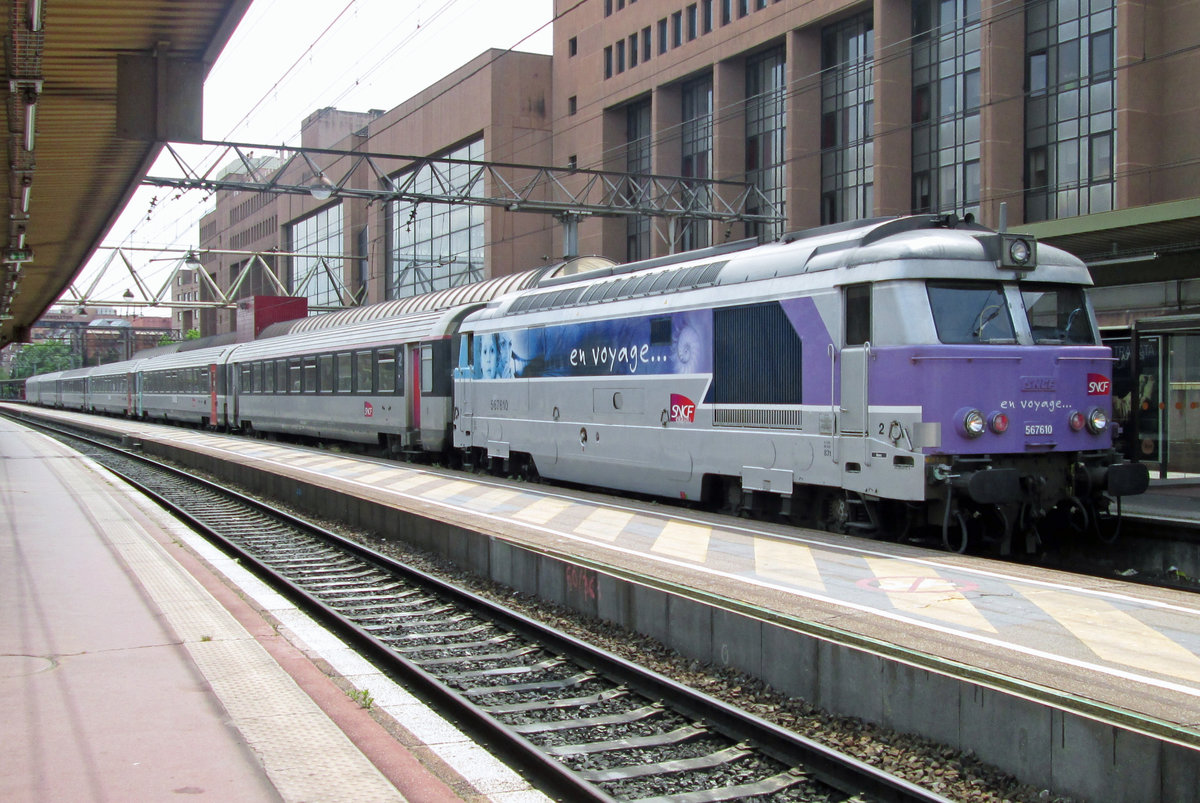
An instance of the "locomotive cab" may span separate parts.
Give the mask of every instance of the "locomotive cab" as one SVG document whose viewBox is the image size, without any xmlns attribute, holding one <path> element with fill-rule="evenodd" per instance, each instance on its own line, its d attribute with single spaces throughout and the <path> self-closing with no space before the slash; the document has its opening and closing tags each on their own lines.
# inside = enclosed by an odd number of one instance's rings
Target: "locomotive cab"
<svg viewBox="0 0 1200 803">
<path fill-rule="evenodd" d="M 1091 280 L 1080 262 L 1054 249 L 1042 249 L 1042 262 L 1031 238 L 987 233 L 976 236 L 949 232 L 909 251 L 908 259 L 872 284 L 869 304 L 856 299 L 865 285 L 845 286 L 846 346 L 842 353 L 842 415 L 857 429 L 848 400 L 870 399 L 862 409 L 884 413 L 885 408 L 919 410 L 925 468 L 924 525 L 940 528 L 945 547 L 962 550 L 972 542 L 993 541 L 1002 554 L 1014 549 L 1014 536 L 1024 535 L 1026 549 L 1038 549 L 1042 521 L 1103 534 L 1110 498 L 1144 492 L 1149 482 L 1145 466 L 1121 462 L 1112 447 L 1111 410 L 1112 356 L 1102 345 L 1086 289 Z M 885 432 L 885 414 L 872 419 L 867 428 L 877 436 Z M 869 325 L 853 319 L 860 309 L 871 309 L 875 315 Z M 853 341 L 865 341 L 863 331 L 870 331 L 867 360 Z"/>
</svg>

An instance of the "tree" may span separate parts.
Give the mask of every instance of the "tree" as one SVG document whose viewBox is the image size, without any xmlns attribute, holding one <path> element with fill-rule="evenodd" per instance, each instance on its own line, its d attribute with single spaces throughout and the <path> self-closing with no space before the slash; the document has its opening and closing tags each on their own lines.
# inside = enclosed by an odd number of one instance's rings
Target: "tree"
<svg viewBox="0 0 1200 803">
<path fill-rule="evenodd" d="M 197 329 L 189 329 L 184 335 L 184 340 L 187 341 L 200 339 L 201 335 L 200 331 Z"/>
<path fill-rule="evenodd" d="M 12 378 L 20 379 L 39 374 L 69 369 L 75 366 L 75 356 L 67 343 L 60 340 L 51 340 L 41 343 L 25 345 L 12 361 Z"/>
</svg>

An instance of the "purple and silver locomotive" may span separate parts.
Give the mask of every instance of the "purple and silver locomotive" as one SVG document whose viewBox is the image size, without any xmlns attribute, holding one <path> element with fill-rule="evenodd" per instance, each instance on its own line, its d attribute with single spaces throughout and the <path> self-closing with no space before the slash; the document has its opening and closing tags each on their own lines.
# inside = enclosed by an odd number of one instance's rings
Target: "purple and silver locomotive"
<svg viewBox="0 0 1200 803">
<path fill-rule="evenodd" d="M 454 390 L 454 444 L 476 462 L 486 460 L 558 480 L 706 502 L 717 506 L 784 516 L 797 523 L 885 537 L 932 536 L 954 551 L 987 544 L 1001 553 L 1037 549 L 1043 536 L 1072 528 L 1106 533 L 1112 500 L 1146 490 L 1146 466 L 1123 462 L 1112 447 L 1110 350 L 1102 346 L 1085 288 L 1092 282 L 1081 261 L 1026 236 L 998 233 L 949 218 L 927 216 L 869 221 L 788 235 L 779 242 L 736 250 L 713 249 L 670 260 L 607 268 L 504 297 L 463 320 Z"/>
</svg>

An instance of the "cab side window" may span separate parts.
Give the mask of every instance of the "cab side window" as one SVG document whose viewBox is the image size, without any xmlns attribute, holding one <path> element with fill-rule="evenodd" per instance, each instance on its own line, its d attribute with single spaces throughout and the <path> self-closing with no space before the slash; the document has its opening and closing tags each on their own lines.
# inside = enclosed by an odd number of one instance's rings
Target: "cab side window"
<svg viewBox="0 0 1200 803">
<path fill-rule="evenodd" d="M 845 286 L 845 346 L 856 346 L 866 344 L 871 338 L 871 286 L 866 284 Z"/>
</svg>

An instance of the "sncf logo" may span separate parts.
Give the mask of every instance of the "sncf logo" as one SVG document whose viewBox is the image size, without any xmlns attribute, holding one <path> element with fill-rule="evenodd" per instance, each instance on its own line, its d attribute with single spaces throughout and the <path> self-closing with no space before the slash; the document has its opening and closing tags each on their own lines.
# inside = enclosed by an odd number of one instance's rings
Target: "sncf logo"
<svg viewBox="0 0 1200 803">
<path fill-rule="evenodd" d="M 1089 373 L 1087 379 L 1087 393 L 1089 396 L 1100 395 L 1108 395 L 1111 390 L 1111 380 L 1106 376 L 1094 373 Z"/>
<path fill-rule="evenodd" d="M 695 410 L 695 403 L 688 398 L 680 394 L 672 393 L 670 401 L 670 421 L 681 421 L 694 422 Z"/>
</svg>

